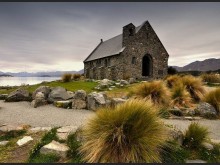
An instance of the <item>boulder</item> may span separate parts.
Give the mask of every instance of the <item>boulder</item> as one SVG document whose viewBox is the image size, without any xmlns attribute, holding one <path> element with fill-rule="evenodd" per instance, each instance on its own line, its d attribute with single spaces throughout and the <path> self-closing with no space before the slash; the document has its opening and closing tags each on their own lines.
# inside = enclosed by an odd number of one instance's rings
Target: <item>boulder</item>
<svg viewBox="0 0 220 165">
<path fill-rule="evenodd" d="M 128 83 L 131 84 L 136 83 L 136 82 L 135 78 L 129 78 Z"/>
<path fill-rule="evenodd" d="M 203 102 L 199 103 L 200 104 L 196 107 L 195 111 L 197 111 L 195 112 L 202 116 L 212 115 L 215 116 L 217 115 L 217 112 L 214 107 L 210 104 L 205 102 Z"/>
<path fill-rule="evenodd" d="M 34 100 L 37 94 L 38 92 L 39 94 L 39 92 L 43 94 L 45 99 L 47 99 L 49 94 L 51 90 L 49 86 L 41 86 L 39 87 L 33 92 L 32 97 Z"/>
<path fill-rule="evenodd" d="M 31 98 L 28 91 L 26 89 L 20 88 L 10 93 L 5 100 L 7 102 L 11 102 L 26 101 L 30 101 L 31 99 Z"/>
<path fill-rule="evenodd" d="M 32 132 L 37 133 L 35 132 L 45 131 L 49 131 L 53 128 L 49 127 L 36 127 L 32 128 L 28 131 Z"/>
<path fill-rule="evenodd" d="M 28 143 L 29 142 L 33 140 L 34 139 L 30 136 L 24 136 L 21 140 L 20 138 L 17 142 L 16 141 L 17 145 L 21 146 Z"/>
<path fill-rule="evenodd" d="M 78 128 L 77 126 L 66 126 L 62 127 L 58 129 L 57 130 L 57 137 L 61 140 L 67 140 L 69 134 L 72 134 L 76 132 Z"/>
<path fill-rule="evenodd" d="M 114 106 L 118 104 L 119 104 L 123 103 L 127 101 L 126 99 L 118 98 L 112 98 L 111 100 L 111 104 Z"/>
<path fill-rule="evenodd" d="M 105 94 L 100 92 L 101 93 L 93 92 L 87 95 L 87 109 L 91 110 L 95 110 L 100 107 L 106 105 L 106 101 Z"/>
<path fill-rule="evenodd" d="M 34 98 L 36 99 L 32 101 L 31 104 L 32 107 L 36 108 L 40 106 L 45 105 L 47 104 L 47 100 L 44 98 L 46 97 L 44 93 L 42 92 L 37 92 Z"/>
<path fill-rule="evenodd" d="M 75 93 L 71 91 L 67 91 L 68 95 L 72 98 L 74 97 Z"/>
<path fill-rule="evenodd" d="M 77 90 L 75 93 L 75 94 L 73 98 L 76 99 L 86 100 L 86 91 L 82 90 Z"/>
<path fill-rule="evenodd" d="M 52 103 L 55 101 L 67 100 L 72 98 L 73 97 L 69 94 L 68 93 L 65 88 L 61 87 L 54 87 L 56 88 L 52 88 L 51 92 L 50 92 L 48 97 L 48 101 Z"/>
<path fill-rule="evenodd" d="M 72 101 L 71 100 L 67 100 L 65 101 L 54 101 L 53 105 L 54 103 L 54 107 L 55 106 L 59 108 L 71 109 L 72 107 Z"/>
<path fill-rule="evenodd" d="M 85 109 L 87 107 L 86 102 L 85 100 L 77 99 L 73 99 L 72 102 L 72 109 Z"/>
<path fill-rule="evenodd" d="M 130 83 L 128 81 L 124 80 L 120 80 L 120 84 L 123 85 L 128 85 Z"/>
<path fill-rule="evenodd" d="M 66 158 L 67 157 L 67 153 L 69 149 L 69 148 L 66 144 L 62 144 L 58 142 L 53 140 L 53 141 L 46 145 L 41 148 L 40 151 L 41 154 L 56 154 L 63 158 Z"/>
<path fill-rule="evenodd" d="M 8 144 L 10 142 L 8 141 L 0 141 L 0 146 L 4 146 Z"/>
<path fill-rule="evenodd" d="M 5 100 L 8 96 L 8 94 L 0 94 L 0 100 Z"/>
</svg>

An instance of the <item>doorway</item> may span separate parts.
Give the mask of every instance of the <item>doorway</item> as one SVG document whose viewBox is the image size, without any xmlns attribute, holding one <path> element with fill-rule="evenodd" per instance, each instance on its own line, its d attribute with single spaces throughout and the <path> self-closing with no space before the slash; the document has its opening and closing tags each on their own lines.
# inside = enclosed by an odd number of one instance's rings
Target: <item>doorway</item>
<svg viewBox="0 0 220 165">
<path fill-rule="evenodd" d="M 142 76 L 151 76 L 153 64 L 152 66 L 152 59 L 150 55 L 148 54 L 144 56 L 142 60 Z"/>
</svg>

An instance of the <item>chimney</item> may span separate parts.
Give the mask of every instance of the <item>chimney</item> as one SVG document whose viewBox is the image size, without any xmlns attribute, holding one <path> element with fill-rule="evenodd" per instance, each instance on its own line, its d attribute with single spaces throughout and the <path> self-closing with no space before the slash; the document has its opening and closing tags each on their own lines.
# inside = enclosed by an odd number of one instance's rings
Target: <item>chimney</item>
<svg viewBox="0 0 220 165">
<path fill-rule="evenodd" d="M 103 41 L 103 39 L 101 39 L 101 44 Z"/>
</svg>

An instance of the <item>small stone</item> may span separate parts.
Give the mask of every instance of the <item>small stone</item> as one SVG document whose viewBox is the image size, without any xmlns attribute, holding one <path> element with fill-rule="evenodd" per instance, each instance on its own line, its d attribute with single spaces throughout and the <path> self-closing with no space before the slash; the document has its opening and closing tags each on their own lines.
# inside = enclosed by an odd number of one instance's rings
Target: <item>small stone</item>
<svg viewBox="0 0 220 165">
<path fill-rule="evenodd" d="M 72 109 L 85 109 L 86 107 L 86 101 L 85 100 L 77 99 L 73 99 L 72 102 Z"/>
<path fill-rule="evenodd" d="M 72 101 L 71 100 L 68 100 L 64 101 L 54 101 L 54 105 L 59 108 L 63 108 L 67 109 L 68 108 L 72 108 Z"/>
<path fill-rule="evenodd" d="M 0 146 L 6 146 L 4 145 L 8 144 L 9 141 L 0 141 Z"/>
<path fill-rule="evenodd" d="M 47 131 L 49 131 L 53 128 L 49 127 L 36 127 L 32 128 L 28 131 L 34 132 Z"/>
<path fill-rule="evenodd" d="M 203 145 L 202 146 L 208 150 L 213 150 L 213 148 L 214 148 L 212 144 L 205 142 L 201 144 Z"/>
<path fill-rule="evenodd" d="M 135 83 L 137 81 L 133 78 L 129 78 L 128 83 L 131 84 Z"/>
<path fill-rule="evenodd" d="M 118 98 L 112 98 L 112 105 L 115 105 L 123 103 L 127 101 L 126 99 Z"/>
<path fill-rule="evenodd" d="M 216 139 L 211 139 L 211 142 L 217 144 L 219 144 L 220 142 L 220 140 Z"/>
<path fill-rule="evenodd" d="M 44 146 L 40 149 L 40 153 L 45 154 L 50 154 L 48 153 L 57 154 L 63 158 L 66 158 L 67 157 L 67 153 L 69 149 L 69 147 L 67 145 L 59 143 L 59 142 L 53 140 L 52 142 Z"/>
<path fill-rule="evenodd" d="M 194 118 L 190 116 L 187 116 L 183 118 L 186 120 L 194 120 Z"/>
<path fill-rule="evenodd" d="M 68 138 L 69 133 L 57 133 L 57 136 L 59 140 L 67 140 L 67 136 Z"/>
<path fill-rule="evenodd" d="M 129 82 L 125 80 L 121 80 L 120 83 L 120 84 L 124 85 L 128 85 L 129 83 Z"/>
<path fill-rule="evenodd" d="M 75 92 L 74 99 L 77 99 L 86 100 L 86 94 L 87 96 L 86 91 L 82 90 L 78 90 Z"/>
<path fill-rule="evenodd" d="M 78 128 L 77 126 L 66 126 L 62 127 L 58 129 L 57 130 L 58 133 L 75 133 Z"/>
<path fill-rule="evenodd" d="M 198 159 L 194 160 L 186 160 L 186 163 L 208 163 L 206 161 Z"/>
<path fill-rule="evenodd" d="M 2 125 L 0 128 L 0 132 L 4 132 L 15 131 L 24 130 L 24 127 L 20 125 Z"/>
<path fill-rule="evenodd" d="M 30 136 L 24 136 L 23 138 L 17 141 L 17 143 L 20 147 L 21 146 L 29 142 L 30 141 L 32 141 L 34 139 Z"/>
</svg>

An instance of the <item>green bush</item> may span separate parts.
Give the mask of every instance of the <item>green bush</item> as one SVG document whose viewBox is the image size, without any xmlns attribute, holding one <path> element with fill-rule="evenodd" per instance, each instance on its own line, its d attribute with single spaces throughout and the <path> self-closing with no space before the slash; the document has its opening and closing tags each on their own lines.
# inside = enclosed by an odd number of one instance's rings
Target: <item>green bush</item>
<svg viewBox="0 0 220 165">
<path fill-rule="evenodd" d="M 62 81 L 65 82 L 70 82 L 72 77 L 72 74 L 65 73 L 67 74 L 63 74 L 62 77 Z"/>
<path fill-rule="evenodd" d="M 215 108 L 219 115 L 220 111 L 220 88 L 218 88 L 216 89 L 212 91 L 211 91 L 205 95 L 203 100 L 206 102 L 210 104 Z"/>
<path fill-rule="evenodd" d="M 87 124 L 83 129 L 83 139 L 84 139 L 80 148 L 80 152 L 84 161 L 90 163 L 98 162 L 101 163 L 119 163 L 126 162 L 124 163 L 143 162 L 147 163 L 152 162 L 161 162 L 159 148 L 164 141 L 166 136 L 165 128 L 163 124 L 160 122 L 160 118 L 158 116 L 158 111 L 152 104 L 150 101 L 139 100 L 135 99 L 136 100 L 130 100 L 113 108 L 109 107 L 102 108 L 97 111 L 95 116 L 89 120 Z"/>
<path fill-rule="evenodd" d="M 73 74 L 72 76 L 73 80 L 79 80 L 81 78 L 81 74 Z"/>
<path fill-rule="evenodd" d="M 202 146 L 200 145 L 207 140 L 209 133 L 207 128 L 199 125 L 198 123 L 191 123 L 186 131 L 184 135 L 183 145 L 187 148 L 192 149 L 197 149 Z"/>
<path fill-rule="evenodd" d="M 134 88 L 130 93 L 132 93 L 132 95 L 135 95 L 140 98 L 149 99 L 156 105 L 163 105 L 165 106 L 169 104 L 170 99 L 170 95 L 169 91 L 165 85 L 164 85 L 162 81 L 154 81 L 150 82 L 146 82 L 139 85 Z"/>
</svg>

